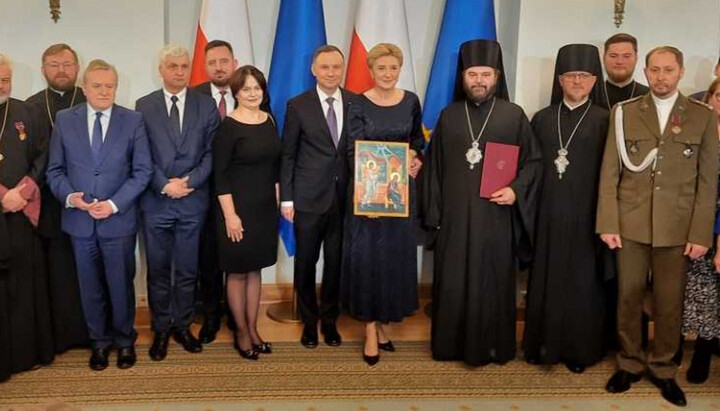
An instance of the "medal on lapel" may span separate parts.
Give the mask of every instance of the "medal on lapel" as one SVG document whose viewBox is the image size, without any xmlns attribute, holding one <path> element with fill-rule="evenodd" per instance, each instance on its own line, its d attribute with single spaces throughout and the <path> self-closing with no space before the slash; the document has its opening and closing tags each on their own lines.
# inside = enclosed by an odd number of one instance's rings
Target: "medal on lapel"
<svg viewBox="0 0 720 411">
<path fill-rule="evenodd" d="M 678 114 L 673 114 L 671 117 L 671 122 L 672 126 L 671 128 L 671 132 L 676 135 L 680 134 L 682 132 L 682 128 L 680 127 L 681 121 L 682 120 L 680 115 Z"/>
<path fill-rule="evenodd" d="M 23 122 L 21 121 L 17 121 L 19 122 L 14 123 L 14 125 L 18 133 L 18 137 L 20 141 L 24 141 L 27 139 L 27 135 L 25 130 L 25 126 Z"/>
</svg>

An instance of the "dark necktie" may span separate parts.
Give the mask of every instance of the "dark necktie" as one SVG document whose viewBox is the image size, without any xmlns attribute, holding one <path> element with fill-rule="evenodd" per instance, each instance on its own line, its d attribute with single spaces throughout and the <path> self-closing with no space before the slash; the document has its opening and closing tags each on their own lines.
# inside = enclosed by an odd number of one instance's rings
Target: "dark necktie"
<svg viewBox="0 0 720 411">
<path fill-rule="evenodd" d="M 171 96 L 172 106 L 170 112 L 170 118 L 171 128 L 174 134 L 175 139 L 178 141 L 181 135 L 180 121 L 179 110 L 177 106 L 178 97 L 174 95 Z"/>
<path fill-rule="evenodd" d="M 335 99 L 332 97 L 328 97 L 326 100 L 329 106 L 328 110 L 326 114 L 326 119 L 335 147 L 337 147 L 339 139 L 338 136 L 338 128 L 337 117 L 334 108 L 333 103 Z"/>
<path fill-rule="evenodd" d="M 227 114 L 227 105 L 225 100 L 225 96 L 227 92 L 228 91 L 220 91 L 220 101 L 218 107 L 219 112 L 220 114 L 221 120 L 224 120 Z"/>
<path fill-rule="evenodd" d="M 96 112 L 96 118 L 94 124 L 93 131 L 91 139 L 91 147 L 93 155 L 96 161 L 99 159 L 100 153 L 102 147 L 103 141 L 102 136 L 103 136 L 101 120 L 102 112 Z"/>
</svg>

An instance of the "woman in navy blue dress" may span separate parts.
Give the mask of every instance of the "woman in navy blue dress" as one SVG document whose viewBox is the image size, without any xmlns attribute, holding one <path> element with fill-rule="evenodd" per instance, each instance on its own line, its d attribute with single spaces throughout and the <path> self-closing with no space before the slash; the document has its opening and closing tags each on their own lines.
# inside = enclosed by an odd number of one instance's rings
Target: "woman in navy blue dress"
<svg viewBox="0 0 720 411">
<path fill-rule="evenodd" d="M 354 177 L 354 145 L 356 140 L 367 140 L 409 143 L 411 161 L 409 169 L 410 216 L 405 218 L 357 216 L 353 214 L 353 204 L 350 200 L 344 229 L 341 286 L 341 307 L 351 316 L 365 323 L 365 341 L 363 358 L 371 367 L 379 361 L 379 350 L 394 351 L 394 347 L 382 325 L 391 322 L 400 322 L 418 308 L 417 284 L 417 239 L 413 220 L 416 208 L 414 179 L 422 165 L 419 155 L 424 144 L 421 128 L 421 111 L 418 97 L 411 92 L 396 88 L 403 59 L 401 50 L 393 44 L 381 43 L 372 48 L 368 54 L 367 60 L 375 85 L 354 102 L 348 113 L 349 129 L 348 153 L 351 170 L 350 175 Z M 387 180 L 386 201 L 391 207 L 398 199 L 396 180 L 400 181 L 400 176 L 389 175 Z M 349 199 L 354 198 L 354 179 L 349 186 Z"/>
</svg>

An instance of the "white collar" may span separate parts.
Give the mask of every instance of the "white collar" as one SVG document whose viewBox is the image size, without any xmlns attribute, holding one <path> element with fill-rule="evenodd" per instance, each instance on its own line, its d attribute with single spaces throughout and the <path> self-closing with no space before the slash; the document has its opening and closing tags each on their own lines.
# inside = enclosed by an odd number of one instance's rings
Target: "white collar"
<svg viewBox="0 0 720 411">
<path fill-rule="evenodd" d="M 586 96 L 581 102 L 575 105 L 573 105 L 564 98 L 563 99 L 563 104 L 571 111 L 572 111 L 582 106 L 589 100 L 589 96 Z"/>
<path fill-rule="evenodd" d="M 679 91 L 675 89 L 675 91 L 671 96 L 664 99 L 661 99 L 654 95 L 652 92 L 650 93 L 654 102 L 657 107 L 672 107 L 675 103 L 679 95 Z"/>
<path fill-rule="evenodd" d="M 316 89 L 320 99 L 322 102 L 326 102 L 326 101 L 328 97 L 332 97 L 337 101 L 341 101 L 342 97 L 341 92 L 339 86 L 335 91 L 332 96 L 324 92 L 319 86 L 320 85 L 316 85 Z"/>
<path fill-rule="evenodd" d="M 183 88 L 180 92 L 174 94 L 170 92 L 163 86 L 163 92 L 167 100 L 170 100 L 173 95 L 177 96 L 178 100 L 180 100 L 181 103 L 184 102 L 185 97 L 187 92 L 187 87 Z"/>
<path fill-rule="evenodd" d="M 210 82 L 211 94 L 214 96 L 219 95 L 221 91 L 226 91 L 228 95 L 229 94 L 233 94 L 229 86 L 227 86 L 223 88 L 217 87 L 214 83 Z"/>
<path fill-rule="evenodd" d="M 87 112 L 89 118 L 95 116 L 97 112 L 102 112 L 103 116 L 107 116 L 107 118 L 110 118 L 112 113 L 113 105 L 112 105 L 108 108 L 104 110 L 98 110 L 93 107 L 90 103 L 87 103 L 87 108 L 88 108 Z"/>
</svg>

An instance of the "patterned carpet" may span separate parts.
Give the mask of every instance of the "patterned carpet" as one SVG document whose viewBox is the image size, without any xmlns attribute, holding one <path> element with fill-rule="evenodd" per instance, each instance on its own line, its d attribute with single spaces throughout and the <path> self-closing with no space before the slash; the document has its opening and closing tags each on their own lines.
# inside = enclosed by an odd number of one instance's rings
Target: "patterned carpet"
<svg viewBox="0 0 720 411">
<path fill-rule="evenodd" d="M 225 402 L 230 401 L 335 400 L 344 399 L 379 400 L 413 399 L 420 400 L 463 399 L 479 399 L 578 398 L 614 400 L 650 398 L 659 399 L 658 390 L 644 379 L 625 394 L 612 396 L 605 393 L 604 384 L 615 368 L 611 358 L 579 375 L 572 374 L 562 366 L 540 368 L 517 360 L 502 366 L 493 365 L 477 368 L 468 368 L 459 363 L 431 361 L 428 342 L 398 342 L 396 353 L 383 353 L 379 364 L 371 370 L 361 360 L 361 342 L 346 342 L 338 349 L 323 345 L 311 351 L 296 343 L 276 343 L 274 354 L 263 356 L 257 363 L 241 359 L 230 344 L 217 343 L 207 346 L 202 354 L 188 354 L 173 343 L 166 361 L 154 363 L 147 356 L 147 346 L 138 346 L 140 359 L 134 368 L 123 371 L 114 367 L 115 356 L 111 356 L 111 366 L 102 373 L 91 372 L 87 367 L 88 351 L 75 350 L 58 357 L 52 366 L 13 376 L 11 380 L 0 385 L 0 409 L 7 406 L 57 401 L 79 405 Z M 720 359 L 715 357 L 710 381 L 700 386 L 686 384 L 684 372 L 691 353 L 687 353 L 678 381 L 683 386 L 690 401 L 694 398 L 720 397 Z"/>
</svg>

